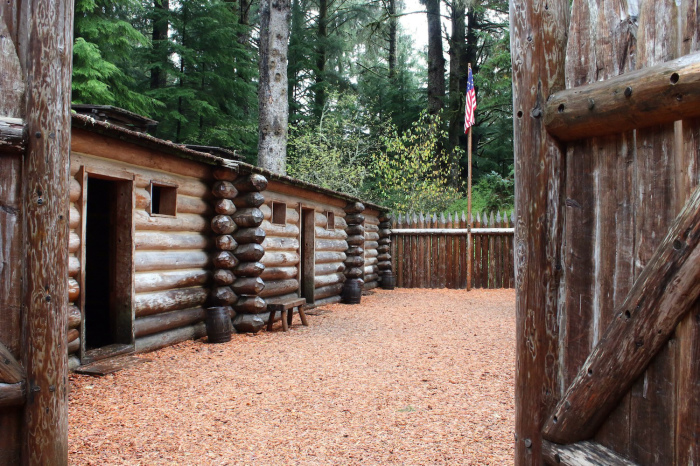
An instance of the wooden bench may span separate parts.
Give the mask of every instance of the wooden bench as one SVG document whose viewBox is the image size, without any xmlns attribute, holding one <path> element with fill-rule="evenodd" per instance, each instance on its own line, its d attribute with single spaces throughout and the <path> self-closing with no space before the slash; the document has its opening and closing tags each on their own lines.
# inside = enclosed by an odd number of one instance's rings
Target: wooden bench
<svg viewBox="0 0 700 466">
<path fill-rule="evenodd" d="M 281 301 L 277 301 L 272 299 L 267 302 L 267 309 L 270 313 L 267 330 L 271 332 L 274 321 L 274 318 L 277 312 L 281 312 L 281 319 L 283 331 L 288 331 L 289 326 L 291 326 L 295 308 L 297 308 L 303 325 L 308 327 L 308 322 L 305 313 L 306 298 L 298 298 L 296 299 L 288 299 Z"/>
</svg>

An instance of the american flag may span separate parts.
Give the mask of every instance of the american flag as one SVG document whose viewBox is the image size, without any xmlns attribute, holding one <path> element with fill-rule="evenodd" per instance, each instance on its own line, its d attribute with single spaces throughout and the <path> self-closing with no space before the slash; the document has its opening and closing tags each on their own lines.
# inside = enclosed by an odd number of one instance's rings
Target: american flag
<svg viewBox="0 0 700 466">
<path fill-rule="evenodd" d="M 467 133 L 469 128 L 475 124 L 475 119 L 476 99 L 473 79 L 471 67 L 469 67 L 468 72 L 468 80 L 466 93 L 465 116 L 465 134 Z"/>
</svg>

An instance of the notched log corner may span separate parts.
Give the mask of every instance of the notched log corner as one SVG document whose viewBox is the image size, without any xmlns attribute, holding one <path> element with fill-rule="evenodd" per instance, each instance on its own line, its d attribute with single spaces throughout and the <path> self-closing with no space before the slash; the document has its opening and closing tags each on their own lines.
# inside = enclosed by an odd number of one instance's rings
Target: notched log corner
<svg viewBox="0 0 700 466">
<path fill-rule="evenodd" d="M 23 120 L 18 118 L 0 117 L 0 156 L 5 155 L 21 155 L 24 151 L 27 143 L 26 132 L 26 128 Z"/>
</svg>

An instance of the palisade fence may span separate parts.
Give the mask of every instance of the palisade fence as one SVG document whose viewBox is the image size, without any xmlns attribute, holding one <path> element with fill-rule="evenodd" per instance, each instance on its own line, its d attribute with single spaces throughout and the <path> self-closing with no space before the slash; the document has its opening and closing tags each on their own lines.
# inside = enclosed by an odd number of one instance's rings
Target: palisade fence
<svg viewBox="0 0 700 466">
<path fill-rule="evenodd" d="M 391 249 L 392 264 L 396 279 L 396 286 L 406 288 L 444 288 L 457 289 L 480 288 L 514 288 L 513 233 L 513 213 L 473 213 L 472 231 L 473 253 L 470 259 L 472 263 L 471 286 L 467 288 L 468 258 L 467 248 L 468 232 L 467 214 L 451 213 L 436 214 L 413 213 L 392 215 Z"/>
</svg>

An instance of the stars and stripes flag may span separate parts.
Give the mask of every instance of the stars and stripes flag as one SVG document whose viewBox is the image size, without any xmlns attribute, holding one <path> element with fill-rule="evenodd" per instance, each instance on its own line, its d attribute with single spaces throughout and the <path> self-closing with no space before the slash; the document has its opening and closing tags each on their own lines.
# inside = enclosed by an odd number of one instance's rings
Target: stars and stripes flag
<svg viewBox="0 0 700 466">
<path fill-rule="evenodd" d="M 471 67 L 469 67 L 468 72 L 468 80 L 466 92 L 465 117 L 465 134 L 467 133 L 469 128 L 475 124 L 475 119 L 476 99 L 473 78 Z"/>
</svg>

